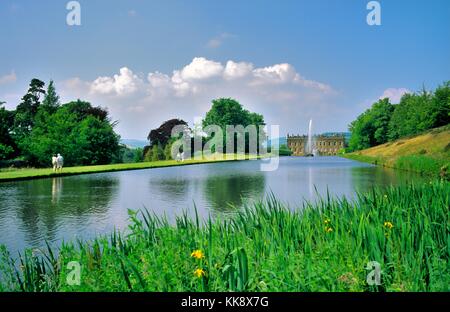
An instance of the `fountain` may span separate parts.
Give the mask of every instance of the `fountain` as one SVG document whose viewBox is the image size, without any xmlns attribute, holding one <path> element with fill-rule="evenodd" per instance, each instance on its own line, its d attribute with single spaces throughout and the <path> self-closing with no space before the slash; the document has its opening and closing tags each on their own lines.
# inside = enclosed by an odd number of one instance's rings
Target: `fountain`
<svg viewBox="0 0 450 312">
<path fill-rule="evenodd" d="M 316 156 L 317 152 L 317 151 L 314 146 L 313 142 L 312 125 L 312 119 L 310 119 L 309 124 L 308 132 L 307 143 L 305 147 L 305 156 L 309 157 L 314 156 Z"/>
</svg>

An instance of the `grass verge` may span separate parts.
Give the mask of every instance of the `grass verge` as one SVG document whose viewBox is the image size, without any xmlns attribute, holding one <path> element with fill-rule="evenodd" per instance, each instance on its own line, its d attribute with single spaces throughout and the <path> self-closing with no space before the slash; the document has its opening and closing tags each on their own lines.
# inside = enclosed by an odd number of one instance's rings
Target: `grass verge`
<svg viewBox="0 0 450 312">
<path fill-rule="evenodd" d="M 434 129 L 423 134 L 413 137 L 404 138 L 367 149 L 342 155 L 342 156 L 350 159 L 402 170 L 406 170 L 415 172 L 426 175 L 448 179 L 450 178 L 450 125 Z"/>
<path fill-rule="evenodd" d="M 0 271 L 0 290 L 7 291 L 449 291 L 450 272 L 448 268 L 450 247 L 449 232 L 450 182 L 436 181 L 428 184 L 399 186 L 385 189 L 378 188 L 369 193 L 359 194 L 353 202 L 343 198 L 326 198 L 315 204 L 303 203 L 303 209 L 292 211 L 273 197 L 242 210 L 230 219 L 201 222 L 198 218 L 190 219 L 186 214 L 179 217 L 174 226 L 148 212 L 130 212 L 130 225 L 127 234 L 117 232 L 89 241 L 81 241 L 62 244 L 58 250 L 34 251 L 28 250 L 15 262 L 4 248 Z M 373 268 L 367 264 L 375 260 L 381 265 L 381 285 L 369 285 L 366 278 Z M 81 265 L 80 285 L 72 285 L 76 280 L 74 261 Z"/>
<path fill-rule="evenodd" d="M 57 177 L 93 173 L 108 172 L 145 169 L 189 165 L 209 163 L 241 160 L 262 158 L 262 156 L 250 155 L 224 154 L 224 157 L 214 156 L 197 160 L 193 159 L 182 162 L 178 162 L 174 160 L 167 160 L 147 162 L 133 163 L 88 166 L 68 167 L 64 167 L 62 172 L 55 173 L 51 168 L 38 169 L 36 168 L 12 169 L 4 169 L 0 170 L 0 182 L 3 182 L 17 180 L 26 180 L 40 178 Z"/>
</svg>

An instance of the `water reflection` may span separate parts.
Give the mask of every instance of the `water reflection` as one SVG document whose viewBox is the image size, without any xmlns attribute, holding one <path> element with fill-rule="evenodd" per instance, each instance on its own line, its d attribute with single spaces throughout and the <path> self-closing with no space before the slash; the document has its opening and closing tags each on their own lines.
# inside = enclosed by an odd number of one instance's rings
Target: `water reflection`
<svg viewBox="0 0 450 312">
<path fill-rule="evenodd" d="M 59 177 L 56 177 L 52 179 L 52 204 L 56 204 L 58 203 L 61 196 L 62 187 L 63 181 L 63 179 Z"/>
<path fill-rule="evenodd" d="M 16 182 L 0 183 L 0 243 L 5 244 L 12 251 L 43 245 L 45 239 L 55 243 L 61 240 L 71 240 L 77 236 L 88 238 L 117 229 L 121 230 L 129 225 L 127 209 L 137 210 L 145 207 L 160 216 L 165 214 L 171 222 L 186 209 L 191 216 L 195 215 L 193 207 L 195 202 L 199 216 L 203 218 L 231 213 L 248 202 L 259 200 L 271 193 L 294 210 L 301 207 L 304 199 L 312 201 L 317 200 L 318 195 L 324 197 L 328 192 L 333 196 L 355 197 L 355 190 L 363 192 L 369 190 L 374 186 L 384 186 L 422 179 L 416 175 L 377 167 L 335 157 L 304 158 L 300 157 L 281 158 L 278 170 L 270 172 L 260 172 L 260 161 L 251 161 L 223 163 L 97 174 Z"/>
<path fill-rule="evenodd" d="M 37 246 L 42 244 L 42 240 L 55 241 L 61 238 L 61 228 L 71 228 L 70 233 L 76 232 L 83 233 L 84 228 L 88 225 L 89 218 L 93 215 L 100 219 L 107 214 L 112 200 L 117 189 L 119 181 L 115 179 L 106 179 L 99 177 L 79 178 L 69 177 L 67 178 L 57 178 L 8 183 L 0 187 L 0 225 L 1 243 L 5 243 L 3 238 L 13 235 L 15 240 L 20 240 L 17 245 Z"/>
<path fill-rule="evenodd" d="M 234 211 L 238 208 L 242 207 L 246 199 L 250 198 L 254 200 L 260 199 L 264 196 L 265 186 L 265 175 L 261 172 L 256 172 L 254 173 L 244 173 L 240 175 L 216 176 L 209 177 L 204 185 L 204 194 L 214 214 Z"/>
</svg>

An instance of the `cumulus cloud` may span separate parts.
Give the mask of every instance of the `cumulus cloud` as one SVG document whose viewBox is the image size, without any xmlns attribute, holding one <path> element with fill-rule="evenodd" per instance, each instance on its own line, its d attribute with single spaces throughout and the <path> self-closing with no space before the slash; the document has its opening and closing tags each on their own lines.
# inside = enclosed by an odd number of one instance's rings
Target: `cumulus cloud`
<svg viewBox="0 0 450 312">
<path fill-rule="evenodd" d="M 11 83 L 16 81 L 17 79 L 17 77 L 14 71 L 12 71 L 10 72 L 12 73 L 1 76 L 0 77 L 0 85 L 3 84 Z"/>
<path fill-rule="evenodd" d="M 181 78 L 185 80 L 197 80 L 206 79 L 221 75 L 223 70 L 223 66 L 221 63 L 209 60 L 203 57 L 195 57 L 189 65 L 185 66 L 181 71 Z"/>
<path fill-rule="evenodd" d="M 402 96 L 407 93 L 411 93 L 411 91 L 405 88 L 387 88 L 379 98 L 380 99 L 389 98 L 391 103 L 395 103 L 395 104 L 399 103 Z"/>
<path fill-rule="evenodd" d="M 236 79 L 249 76 L 252 73 L 253 69 L 253 64 L 245 62 L 236 62 L 229 60 L 226 64 L 224 71 L 224 78 L 228 80 L 235 79 Z"/>
<path fill-rule="evenodd" d="M 106 94 L 110 94 L 114 93 L 118 95 L 122 95 L 132 93 L 138 89 L 138 85 L 142 84 L 142 80 L 129 69 L 127 67 L 123 67 L 119 70 L 119 74 L 116 74 L 112 77 L 103 76 L 98 78 L 94 80 L 91 87 L 91 91 L 94 93 Z"/>
<path fill-rule="evenodd" d="M 84 81 L 78 78 L 69 79 L 63 83 L 62 93 L 66 99 L 81 98 L 88 100 L 97 105 L 107 106 L 113 118 L 120 120 L 118 131 L 125 137 L 142 137 L 147 134 L 148 130 L 157 126 L 164 120 L 175 117 L 184 119 L 189 122 L 196 116 L 203 116 L 210 107 L 211 100 L 220 97 L 229 97 L 238 99 L 247 109 L 265 114 L 267 123 L 298 127 L 298 121 L 323 114 L 330 115 L 330 106 L 328 100 L 337 94 L 327 83 L 305 79 L 291 64 L 285 63 L 275 64 L 264 67 L 256 67 L 249 62 L 230 60 L 223 63 L 201 57 L 197 57 L 184 67 L 173 70 L 170 74 L 157 71 L 151 72 L 145 75 L 137 74 L 127 67 L 122 67 L 117 74 L 110 76 L 100 76 L 92 81 Z"/>
</svg>

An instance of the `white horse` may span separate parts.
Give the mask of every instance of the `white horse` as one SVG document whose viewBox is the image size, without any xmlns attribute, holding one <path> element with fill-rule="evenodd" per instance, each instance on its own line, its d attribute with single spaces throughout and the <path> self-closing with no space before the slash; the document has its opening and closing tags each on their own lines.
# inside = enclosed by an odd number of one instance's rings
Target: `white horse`
<svg viewBox="0 0 450 312">
<path fill-rule="evenodd" d="M 59 153 L 56 158 L 56 170 L 62 171 L 63 163 L 64 163 L 64 159 Z"/>
</svg>

